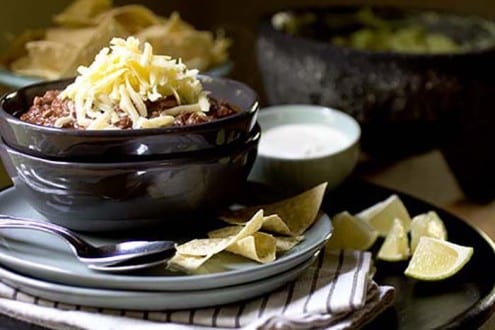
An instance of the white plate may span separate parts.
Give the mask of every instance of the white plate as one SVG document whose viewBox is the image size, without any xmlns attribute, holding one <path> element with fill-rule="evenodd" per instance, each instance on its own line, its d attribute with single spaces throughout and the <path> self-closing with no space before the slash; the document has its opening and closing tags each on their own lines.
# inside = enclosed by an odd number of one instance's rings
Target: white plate
<svg viewBox="0 0 495 330">
<path fill-rule="evenodd" d="M 230 303 L 258 296 L 272 291 L 293 280 L 309 267 L 316 257 L 319 251 L 302 263 L 284 272 L 261 280 L 239 285 L 205 290 L 183 291 L 145 291 L 111 290 L 76 287 L 47 282 L 24 276 L 0 267 L 0 276 L 3 282 L 24 292 L 37 297 L 62 303 L 77 305 L 84 305 L 92 307 L 139 310 L 163 310 L 184 309 L 206 307 Z"/>
<path fill-rule="evenodd" d="M 23 229 L 0 229 L 0 263 L 21 274 L 53 282 L 69 285 L 108 289 L 165 291 L 201 290 L 236 285 L 269 277 L 286 271 L 306 260 L 322 247 L 331 235 L 332 229 L 328 216 L 322 213 L 313 225 L 305 234 L 305 239 L 294 248 L 280 256 L 273 262 L 266 264 L 259 264 L 228 253 L 221 254 L 210 261 L 195 275 L 188 275 L 166 272 L 164 268 L 158 268 L 148 272 L 130 275 L 100 273 L 89 269 L 75 258 L 69 247 L 64 241 L 52 235 L 42 232 Z M 27 204 L 20 194 L 12 187 L 0 193 L 0 213 L 36 219 L 43 221 L 43 217 Z M 111 242 L 113 239 L 103 239 L 85 235 L 88 241 L 99 244 Z M 162 239 L 176 240 L 176 238 L 169 236 Z"/>
</svg>

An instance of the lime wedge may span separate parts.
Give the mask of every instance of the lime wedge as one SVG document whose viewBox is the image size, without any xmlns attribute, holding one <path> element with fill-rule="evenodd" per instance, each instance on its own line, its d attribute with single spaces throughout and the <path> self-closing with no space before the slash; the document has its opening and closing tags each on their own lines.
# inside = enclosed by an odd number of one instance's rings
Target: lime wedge
<svg viewBox="0 0 495 330">
<path fill-rule="evenodd" d="M 374 243 L 378 237 L 378 232 L 365 222 L 353 216 L 346 211 L 344 211 L 334 216 L 332 220 L 333 226 L 333 233 L 326 246 L 331 249 L 342 249 L 365 250 L 369 249 Z"/>
<path fill-rule="evenodd" d="M 387 235 L 378 253 L 377 257 L 382 260 L 394 262 L 408 259 L 410 255 L 409 245 L 407 231 L 404 226 L 402 221 L 397 218 L 395 218 L 391 229 Z"/>
<path fill-rule="evenodd" d="M 386 236 L 392 227 L 394 219 L 398 219 L 401 221 L 406 232 L 410 231 L 409 230 L 411 219 L 409 213 L 400 199 L 397 195 L 392 195 L 387 199 L 372 206 L 356 214 L 357 217 L 369 223 L 373 227 L 378 230 L 381 236 Z"/>
<path fill-rule="evenodd" d="M 424 236 L 421 237 L 414 253 L 404 273 L 407 276 L 420 280 L 433 281 L 445 279 L 459 272 L 471 258 L 473 253 L 473 248 L 459 245 L 446 241 L 434 238 Z"/>
<path fill-rule="evenodd" d="M 430 212 L 418 215 L 414 217 L 411 223 L 410 229 L 411 237 L 411 251 L 414 253 L 415 250 L 421 236 L 436 238 L 442 240 L 447 240 L 447 232 L 443 222 L 435 211 L 430 211 Z"/>
</svg>

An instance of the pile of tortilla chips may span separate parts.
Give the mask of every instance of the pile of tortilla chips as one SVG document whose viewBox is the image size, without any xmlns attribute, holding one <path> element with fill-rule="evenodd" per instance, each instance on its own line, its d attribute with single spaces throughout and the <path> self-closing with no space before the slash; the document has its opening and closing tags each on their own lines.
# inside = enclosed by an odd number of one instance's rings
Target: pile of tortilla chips
<svg viewBox="0 0 495 330">
<path fill-rule="evenodd" d="M 149 42 L 153 47 L 155 53 L 181 59 L 188 67 L 202 71 L 216 66 L 226 61 L 228 57 L 227 50 L 231 41 L 220 36 L 216 37 L 209 31 L 199 31 L 181 19 L 178 14 L 174 13 L 168 18 L 158 16 L 148 9 L 140 5 L 129 5 L 118 7 L 112 7 L 112 0 L 76 0 L 61 13 L 52 18 L 56 26 L 45 30 L 29 30 L 19 36 L 11 43 L 10 47 L 0 60 L 5 67 L 16 74 L 52 79 L 74 76 L 78 67 L 82 65 L 88 66 L 100 50 L 107 45 L 113 37 L 126 37 L 134 35 L 143 42 Z"/>
<path fill-rule="evenodd" d="M 261 263 L 267 263 L 275 260 L 278 253 L 288 251 L 304 239 L 304 233 L 313 223 L 317 217 L 327 184 L 323 183 L 299 195 L 275 203 L 252 207 L 248 207 L 232 211 L 228 211 L 221 215 L 221 219 L 232 225 L 209 232 L 207 238 L 194 239 L 178 246 L 176 254 L 168 263 L 168 268 L 172 270 L 178 270 L 191 273 L 197 269 L 215 255 L 223 251 L 227 251 Z"/>
</svg>

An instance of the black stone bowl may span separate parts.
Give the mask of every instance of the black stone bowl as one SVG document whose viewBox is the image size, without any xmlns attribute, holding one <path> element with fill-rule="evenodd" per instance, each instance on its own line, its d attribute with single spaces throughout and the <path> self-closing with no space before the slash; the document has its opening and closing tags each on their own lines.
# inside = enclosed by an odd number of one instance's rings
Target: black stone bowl
<svg viewBox="0 0 495 330">
<path fill-rule="evenodd" d="M 271 22 L 272 14 L 260 22 L 257 44 L 257 57 L 268 103 L 272 105 L 289 103 L 318 104 L 343 110 L 357 119 L 362 128 L 361 148 L 375 159 L 391 160 L 439 147 L 465 190 L 469 195 L 490 198 L 495 195 L 495 153 L 486 152 L 486 142 L 495 140 L 495 113 L 491 106 L 495 92 L 495 33 L 494 22 L 480 18 L 469 18 L 444 12 L 435 12 L 425 16 L 436 18 L 421 23 L 429 29 L 442 32 L 458 42 L 471 47 L 460 52 L 425 54 L 371 51 L 335 45 L 329 41 L 332 36 L 353 31 L 361 26 L 351 19 L 360 8 L 346 6 L 342 7 L 300 8 L 292 12 L 297 15 L 311 14 L 311 18 L 299 26 L 299 33 L 293 34 L 274 28 Z M 423 11 L 388 8 L 373 8 L 376 14 L 391 19 L 410 15 L 420 15 Z"/>
<path fill-rule="evenodd" d="M 152 160 L 109 163 L 95 163 L 56 161 L 27 154 L 3 143 L 0 144 L 0 156 L 15 186 L 29 203 L 48 220 L 75 230 L 97 232 L 119 231 L 156 226 L 186 226 L 187 220 L 194 219 L 205 220 L 212 213 L 232 202 L 244 184 L 255 159 L 261 130 L 257 124 L 247 138 L 235 143 L 209 150 L 191 151 L 183 158 L 165 157 Z"/>
<path fill-rule="evenodd" d="M 62 89 L 73 80 L 44 82 L 24 87 L 14 92 L 4 95 L 0 102 L 0 133 L 5 142 L 11 146 L 21 151 L 35 156 L 55 158 L 59 160 L 74 159 L 87 162 L 114 161 L 133 157 L 141 160 L 143 156 L 161 156 L 167 154 L 207 149 L 211 149 L 244 139 L 249 135 L 255 124 L 257 112 L 259 108 L 257 94 L 249 87 L 242 83 L 229 79 L 205 76 L 200 76 L 204 89 L 211 91 L 210 95 L 220 100 L 224 100 L 237 107 L 240 111 L 234 115 L 206 123 L 182 127 L 174 127 L 151 129 L 108 130 L 84 130 L 56 128 L 30 124 L 19 119 L 20 115 L 28 110 L 34 97 L 43 95 L 45 91 L 53 89 Z"/>
</svg>

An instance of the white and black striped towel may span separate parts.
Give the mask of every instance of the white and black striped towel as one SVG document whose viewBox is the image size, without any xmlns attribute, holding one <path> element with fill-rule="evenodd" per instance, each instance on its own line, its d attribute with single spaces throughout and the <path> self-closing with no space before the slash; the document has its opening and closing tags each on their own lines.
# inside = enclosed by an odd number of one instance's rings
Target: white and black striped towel
<svg viewBox="0 0 495 330">
<path fill-rule="evenodd" d="M 0 282 L 0 313 L 32 323 L 55 329 L 141 329 L 150 330 L 167 328 L 190 328 L 194 325 L 210 328 L 283 329 L 327 328 L 334 329 L 355 329 L 370 321 L 386 308 L 392 304 L 394 293 L 393 287 L 379 286 L 369 278 L 372 267 L 371 253 L 367 252 L 347 251 L 334 252 L 325 250 L 319 256 L 318 260 L 295 281 L 272 293 L 247 301 L 218 307 L 179 311 L 157 311 L 141 312 L 121 310 L 110 310 L 64 304 L 33 297 Z"/>
</svg>

